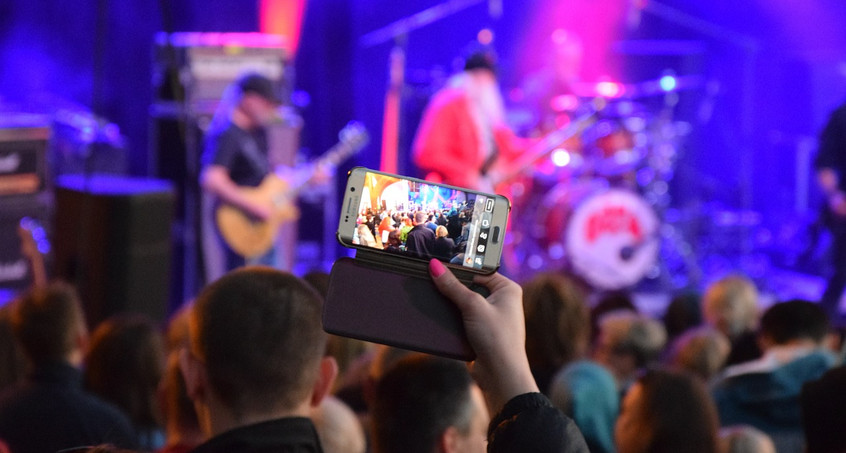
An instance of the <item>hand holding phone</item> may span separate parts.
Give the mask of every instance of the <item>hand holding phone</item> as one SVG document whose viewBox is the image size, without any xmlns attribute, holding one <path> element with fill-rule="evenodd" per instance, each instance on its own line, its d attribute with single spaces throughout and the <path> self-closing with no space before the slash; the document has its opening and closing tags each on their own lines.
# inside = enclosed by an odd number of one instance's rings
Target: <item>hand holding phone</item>
<svg viewBox="0 0 846 453">
<path fill-rule="evenodd" d="M 518 284 L 497 273 L 486 276 L 476 276 L 474 282 L 487 288 L 491 292 L 487 298 L 465 287 L 438 260 L 431 260 L 429 270 L 437 289 L 459 308 L 468 340 L 477 357 L 473 365 L 473 374 L 484 391 L 492 413 L 497 413 L 510 399 L 521 394 L 539 391 L 530 369 L 525 349 L 525 328 L 522 301 L 522 289 Z"/>
</svg>

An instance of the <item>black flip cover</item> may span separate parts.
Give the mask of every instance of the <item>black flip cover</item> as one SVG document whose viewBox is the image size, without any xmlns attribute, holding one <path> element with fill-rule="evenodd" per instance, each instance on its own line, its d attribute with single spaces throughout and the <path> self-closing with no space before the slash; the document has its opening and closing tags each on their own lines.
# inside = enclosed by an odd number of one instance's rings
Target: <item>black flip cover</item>
<svg viewBox="0 0 846 453">
<path fill-rule="evenodd" d="M 323 329 L 332 334 L 359 339 L 471 362 L 476 357 L 466 338 L 460 313 L 453 303 L 439 293 L 425 270 L 425 265 L 417 270 L 402 269 L 361 258 L 362 254 L 359 249 L 357 258 L 340 258 L 334 263 L 330 276 L 329 289 L 323 313 Z"/>
</svg>

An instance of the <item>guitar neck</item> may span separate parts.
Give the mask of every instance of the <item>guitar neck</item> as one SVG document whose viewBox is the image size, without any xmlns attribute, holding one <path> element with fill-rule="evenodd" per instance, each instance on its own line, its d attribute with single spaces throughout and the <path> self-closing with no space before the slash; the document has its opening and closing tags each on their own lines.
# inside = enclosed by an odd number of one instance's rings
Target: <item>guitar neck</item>
<svg viewBox="0 0 846 453">
<path fill-rule="evenodd" d="M 594 110 L 579 117 L 563 127 L 551 132 L 545 136 L 526 151 L 515 161 L 508 165 L 509 170 L 505 173 L 496 181 L 492 182 L 494 186 L 510 180 L 521 175 L 527 170 L 534 166 L 535 162 L 549 154 L 565 141 L 578 134 L 596 121 L 595 112 Z"/>
</svg>

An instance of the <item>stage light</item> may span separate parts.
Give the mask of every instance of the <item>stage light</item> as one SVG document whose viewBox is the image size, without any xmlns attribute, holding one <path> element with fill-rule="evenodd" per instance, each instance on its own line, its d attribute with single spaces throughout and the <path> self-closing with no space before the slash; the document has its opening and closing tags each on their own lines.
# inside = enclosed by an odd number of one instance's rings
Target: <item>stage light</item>
<svg viewBox="0 0 846 453">
<path fill-rule="evenodd" d="M 548 250 L 550 258 L 554 260 L 558 260 L 564 258 L 565 254 L 565 250 L 564 246 L 560 243 L 556 242 L 551 245 Z"/>
<path fill-rule="evenodd" d="M 566 149 L 560 148 L 553 151 L 551 157 L 554 164 L 558 167 L 564 167 L 568 165 L 571 161 L 571 155 Z"/>
<path fill-rule="evenodd" d="M 677 81 L 675 77 L 671 75 L 664 75 L 659 80 L 659 85 L 662 90 L 666 92 L 673 91 L 677 85 Z"/>
<path fill-rule="evenodd" d="M 608 98 L 616 98 L 622 95 L 624 90 L 623 86 L 619 83 L 608 81 L 603 81 L 596 84 L 596 92 L 601 96 Z"/>
<path fill-rule="evenodd" d="M 494 37 L 493 33 L 491 29 L 486 28 L 479 31 L 477 35 L 478 42 L 484 45 L 490 45 L 493 41 Z"/>
<path fill-rule="evenodd" d="M 557 112 L 572 111 L 576 109 L 579 105 L 579 99 L 575 95 L 569 94 L 563 94 L 553 97 L 550 101 L 550 107 L 553 111 Z"/>
</svg>

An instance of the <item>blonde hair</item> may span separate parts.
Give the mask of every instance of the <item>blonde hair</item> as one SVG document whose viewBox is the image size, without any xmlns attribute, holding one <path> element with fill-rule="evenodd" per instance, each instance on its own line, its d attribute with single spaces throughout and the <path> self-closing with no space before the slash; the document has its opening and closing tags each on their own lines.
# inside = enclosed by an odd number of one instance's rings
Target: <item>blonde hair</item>
<svg viewBox="0 0 846 453">
<path fill-rule="evenodd" d="M 730 342 L 723 333 L 710 326 L 704 326 L 690 329 L 674 341 L 669 358 L 670 364 L 676 368 L 690 372 L 707 382 L 717 375 L 722 368 L 730 352 Z"/>
<path fill-rule="evenodd" d="M 758 322 L 758 292 L 753 282 L 747 277 L 740 275 L 732 275 L 721 279 L 710 285 L 704 294 L 702 307 L 703 316 L 707 323 L 715 327 L 732 339 L 744 332 L 755 329 Z"/>
<path fill-rule="evenodd" d="M 444 237 L 448 236 L 448 231 L 446 227 L 442 225 L 439 225 L 436 229 L 436 237 Z"/>
</svg>

